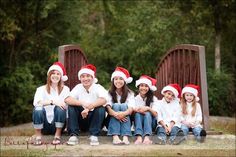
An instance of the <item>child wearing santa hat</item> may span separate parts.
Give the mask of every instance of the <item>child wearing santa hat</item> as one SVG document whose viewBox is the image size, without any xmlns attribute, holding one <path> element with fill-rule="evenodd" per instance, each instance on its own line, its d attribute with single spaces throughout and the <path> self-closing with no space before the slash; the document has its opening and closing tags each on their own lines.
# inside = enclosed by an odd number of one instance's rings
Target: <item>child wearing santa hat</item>
<svg viewBox="0 0 236 157">
<path fill-rule="evenodd" d="M 206 131 L 203 129 L 202 124 L 202 113 L 200 104 L 198 103 L 199 99 L 198 94 L 199 96 L 199 86 L 192 84 L 187 84 L 183 89 L 181 95 L 182 96 L 181 101 L 182 112 L 181 123 L 181 127 L 184 132 L 184 133 L 187 138 L 188 133 L 190 130 L 192 131 L 194 135 L 196 140 L 199 142 L 203 142 L 205 139 L 206 135 Z"/>
<path fill-rule="evenodd" d="M 155 136 L 154 141 L 156 144 L 160 144 L 163 145 L 167 143 L 167 137 L 169 137 L 169 143 L 175 145 L 180 144 L 185 138 L 184 139 L 184 134 L 180 127 L 181 127 L 180 121 L 181 115 L 181 108 L 179 102 L 179 97 L 181 93 L 181 89 L 179 85 L 177 84 L 169 84 L 162 89 L 161 94 L 163 95 L 163 99 L 158 101 L 158 109 L 157 111 L 158 115 L 158 119 L 157 136 Z"/>
<path fill-rule="evenodd" d="M 134 119 L 135 125 L 135 133 L 134 133 L 137 138 L 136 139 L 135 144 L 144 144 L 149 145 L 147 144 L 152 144 L 152 142 L 149 137 L 152 135 L 152 121 L 156 121 L 157 113 L 157 109 L 153 109 L 157 106 L 157 98 L 158 97 L 154 96 L 154 91 L 158 90 L 157 89 L 155 85 L 156 85 L 156 79 L 146 75 L 142 75 L 136 82 L 136 88 L 137 86 L 139 92 L 137 96 L 135 98 Z M 144 139 L 141 138 L 144 137 Z"/>
<path fill-rule="evenodd" d="M 105 115 L 105 109 L 103 106 L 107 101 L 107 91 L 100 84 L 96 84 L 98 80 L 97 81 L 96 74 L 96 67 L 91 64 L 86 64 L 88 65 L 82 66 L 78 73 L 78 78 L 81 82 L 74 87 L 70 93 L 70 95 L 64 101 L 68 104 L 68 116 L 69 114 L 68 123 L 68 132 L 70 136 L 69 140 L 66 143 L 70 145 L 74 145 L 78 144 L 78 139 L 79 131 L 89 131 L 90 135 L 90 145 L 99 145 L 98 136 L 100 132 Z"/>
<path fill-rule="evenodd" d="M 131 125 L 130 116 L 132 112 L 133 108 L 135 104 L 134 95 L 132 91 L 127 87 L 127 84 L 132 82 L 133 78 L 129 74 L 128 70 L 122 67 L 116 67 L 115 71 L 112 73 L 111 80 L 111 85 L 110 89 L 108 93 L 108 101 L 106 106 L 109 116 L 110 114 L 110 119 L 108 129 L 108 135 L 112 136 L 113 138 L 113 144 L 116 145 L 120 145 L 122 144 L 129 145 L 130 143 L 127 136 L 131 136 Z M 119 136 L 123 136 L 123 137 L 122 141 Z"/>
<path fill-rule="evenodd" d="M 54 134 L 54 139 L 51 144 L 61 144 L 61 139 L 60 141 L 61 136 L 62 128 L 65 127 L 67 105 L 65 104 L 64 100 L 69 94 L 69 89 L 68 87 L 64 85 L 63 81 L 65 81 L 69 78 L 66 76 L 66 72 L 64 67 L 60 62 L 56 62 L 48 69 L 47 76 L 47 81 L 46 85 L 45 85 L 38 87 L 34 96 L 34 100 L 33 103 L 34 107 L 33 114 L 33 124 L 35 131 L 35 135 L 34 144 L 37 145 L 41 145 L 42 143 L 42 134 Z"/>
</svg>

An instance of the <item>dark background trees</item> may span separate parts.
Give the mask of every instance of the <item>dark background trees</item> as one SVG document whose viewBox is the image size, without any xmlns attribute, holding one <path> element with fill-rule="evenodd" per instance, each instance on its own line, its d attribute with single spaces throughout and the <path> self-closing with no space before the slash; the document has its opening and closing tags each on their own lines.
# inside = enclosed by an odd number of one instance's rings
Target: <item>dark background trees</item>
<svg viewBox="0 0 236 157">
<path fill-rule="evenodd" d="M 236 23 L 235 16 L 236 4 L 234 0 L 218 0 L 200 1 L 196 0 L 186 1 L 179 0 L 179 1 L 107 1 L 103 0 L 99 1 L 32 0 L 27 1 L 19 0 L 2 0 L 0 3 L 0 28 L 1 38 L 0 77 L 0 90 L 1 94 L 0 98 L 1 110 L 1 126 L 31 121 L 32 103 L 33 97 L 36 87 L 45 83 L 47 69 L 53 62 L 57 60 L 57 49 L 59 45 L 70 44 L 79 44 L 84 51 L 89 61 L 97 66 L 99 82 L 106 87 L 109 87 L 110 74 L 114 70 L 115 66 L 120 65 L 128 68 L 135 80 L 143 73 L 154 76 L 156 67 L 162 55 L 170 48 L 177 44 L 181 44 L 186 43 L 204 45 L 206 48 L 206 56 L 210 113 L 214 115 L 230 116 L 234 116 L 235 112 L 233 106 L 235 103 L 235 67 Z"/>
</svg>

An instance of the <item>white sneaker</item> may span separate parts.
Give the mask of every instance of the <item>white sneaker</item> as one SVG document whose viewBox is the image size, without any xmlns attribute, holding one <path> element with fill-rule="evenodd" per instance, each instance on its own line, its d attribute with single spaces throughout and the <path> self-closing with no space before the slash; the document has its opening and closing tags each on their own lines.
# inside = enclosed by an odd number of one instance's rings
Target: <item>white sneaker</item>
<svg viewBox="0 0 236 157">
<path fill-rule="evenodd" d="M 67 142 L 68 145 L 77 145 L 79 141 L 77 137 L 75 136 L 71 136 Z"/>
<path fill-rule="evenodd" d="M 99 145 L 98 137 L 96 136 L 91 135 L 89 139 L 90 139 L 90 144 L 91 146 L 95 146 Z"/>
</svg>

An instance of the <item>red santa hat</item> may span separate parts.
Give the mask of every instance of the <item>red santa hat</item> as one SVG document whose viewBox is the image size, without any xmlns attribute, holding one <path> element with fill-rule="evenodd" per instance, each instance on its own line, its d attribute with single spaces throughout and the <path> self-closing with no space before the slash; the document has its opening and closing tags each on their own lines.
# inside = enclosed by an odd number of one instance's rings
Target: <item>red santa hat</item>
<svg viewBox="0 0 236 157">
<path fill-rule="evenodd" d="M 111 80 L 112 81 L 114 77 L 119 76 L 117 77 L 122 77 L 126 83 L 127 84 L 132 82 L 133 78 L 131 77 L 130 76 L 130 75 L 127 69 L 126 69 L 122 67 L 116 67 L 115 71 L 112 73 Z"/>
<path fill-rule="evenodd" d="M 140 76 L 139 80 L 136 81 L 136 87 L 137 87 L 142 83 L 147 84 L 150 89 L 150 90 L 155 91 L 157 90 L 156 85 L 157 80 L 151 77 L 146 75 L 141 75 L 143 76 Z"/>
<path fill-rule="evenodd" d="M 161 93 L 163 96 L 166 91 L 170 91 L 174 93 L 175 98 L 180 98 L 181 91 L 181 87 L 177 84 L 176 83 L 174 84 L 170 84 L 166 86 L 162 89 Z"/>
<path fill-rule="evenodd" d="M 51 66 L 50 67 L 48 70 L 47 75 L 48 75 L 50 71 L 55 70 L 59 71 L 59 73 L 60 73 L 62 77 L 61 76 L 62 81 L 67 81 L 68 80 L 68 76 L 66 75 L 66 71 L 62 63 L 60 62 L 56 62 Z"/>
<path fill-rule="evenodd" d="M 96 67 L 95 66 L 91 64 L 87 64 L 87 65 L 81 67 L 81 68 L 78 73 L 78 78 L 80 81 L 80 76 L 83 74 L 88 74 L 92 76 L 94 80 L 92 81 L 95 83 L 99 82 L 98 81 L 98 79 L 96 77 Z"/>
<path fill-rule="evenodd" d="M 197 102 L 198 101 L 200 100 L 198 96 L 200 95 L 198 95 L 199 93 L 199 86 L 192 84 L 187 84 L 183 89 L 181 95 L 182 97 L 184 93 L 190 93 L 194 95 Z"/>
</svg>

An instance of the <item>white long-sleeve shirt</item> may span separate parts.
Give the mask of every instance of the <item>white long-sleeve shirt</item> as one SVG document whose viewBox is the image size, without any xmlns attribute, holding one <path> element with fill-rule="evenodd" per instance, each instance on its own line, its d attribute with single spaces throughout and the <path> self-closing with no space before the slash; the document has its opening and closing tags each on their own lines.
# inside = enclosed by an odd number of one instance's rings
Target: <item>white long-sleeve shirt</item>
<svg viewBox="0 0 236 157">
<path fill-rule="evenodd" d="M 162 126 L 159 123 L 160 121 L 164 121 L 164 123 L 168 126 L 170 126 L 171 121 L 173 121 L 175 122 L 174 126 L 176 126 L 180 127 L 181 125 L 180 121 L 181 117 L 181 107 L 178 100 L 176 99 L 175 99 L 169 103 L 168 104 L 164 98 L 162 100 L 158 100 L 157 104 L 158 104 L 158 121 L 158 126 Z"/>
<path fill-rule="evenodd" d="M 187 122 L 195 124 L 195 127 L 202 127 L 201 122 L 202 124 L 202 114 L 201 107 L 199 103 L 196 103 L 196 111 L 194 116 L 193 117 L 191 113 L 193 109 L 192 104 L 193 103 L 188 103 L 188 102 L 186 103 L 187 107 L 186 105 L 187 114 L 185 115 L 181 112 L 182 113 L 181 116 L 181 121 L 187 121 Z"/>
<path fill-rule="evenodd" d="M 135 108 L 141 107 L 142 106 L 146 106 L 146 102 L 147 98 L 145 96 L 144 100 L 139 93 L 135 98 Z M 158 112 L 158 103 L 157 105 L 158 101 L 158 100 L 156 96 L 153 96 L 153 102 L 150 103 L 150 107 L 155 111 Z"/>
<path fill-rule="evenodd" d="M 135 101 L 133 92 L 129 92 L 127 98 L 125 102 L 128 106 L 129 107 L 134 108 L 135 106 Z M 108 91 L 108 98 L 107 105 L 110 105 L 112 108 L 113 102 L 112 101 L 112 97 L 109 93 Z M 118 103 L 122 103 L 119 101 L 121 100 L 121 96 L 117 93 L 117 99 Z"/>
<path fill-rule="evenodd" d="M 51 87 L 50 88 L 50 94 L 48 93 L 46 89 L 46 85 L 45 85 L 38 87 L 34 96 L 33 106 L 34 105 L 35 107 L 42 106 L 39 103 L 39 101 L 48 100 L 53 100 L 53 102 L 59 101 L 60 102 L 64 102 L 64 99 L 69 96 L 70 91 L 68 87 L 64 85 L 63 89 L 60 94 L 57 93 L 59 92 Z M 51 123 L 54 117 L 54 109 L 55 105 L 49 105 L 47 106 L 43 106 L 46 112 L 46 117 L 49 123 Z"/>
</svg>

